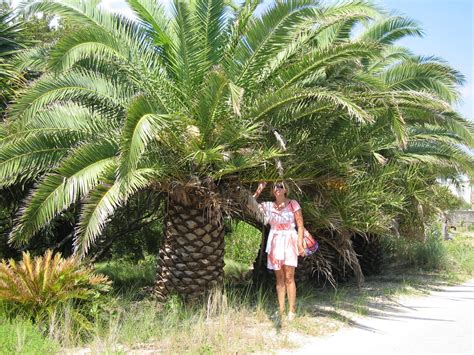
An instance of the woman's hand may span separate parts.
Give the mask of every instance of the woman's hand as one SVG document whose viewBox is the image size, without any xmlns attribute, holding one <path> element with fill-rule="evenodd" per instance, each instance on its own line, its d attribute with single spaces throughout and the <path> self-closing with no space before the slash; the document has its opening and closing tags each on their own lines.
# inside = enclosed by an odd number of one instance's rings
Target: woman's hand
<svg viewBox="0 0 474 355">
<path fill-rule="evenodd" d="M 258 186 L 256 191 L 253 196 L 256 198 L 258 198 L 258 197 L 266 186 L 267 184 L 267 183 L 263 181 L 264 182 L 260 182 Z"/>
<path fill-rule="evenodd" d="M 305 253 L 304 249 L 303 244 L 302 242 L 298 242 L 298 255 L 300 256 L 304 256 L 305 254 Z"/>
</svg>

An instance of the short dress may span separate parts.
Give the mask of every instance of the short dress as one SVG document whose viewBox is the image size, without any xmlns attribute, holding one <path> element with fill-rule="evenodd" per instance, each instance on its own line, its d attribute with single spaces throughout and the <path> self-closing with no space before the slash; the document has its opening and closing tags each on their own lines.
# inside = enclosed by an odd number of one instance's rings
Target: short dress
<svg viewBox="0 0 474 355">
<path fill-rule="evenodd" d="M 296 200 L 292 200 L 281 210 L 277 210 L 273 202 L 264 202 L 259 205 L 265 216 L 265 221 L 271 225 L 266 247 L 267 256 L 267 265 L 268 269 L 279 270 L 285 265 L 297 267 L 298 259 L 298 247 L 297 249 L 298 235 L 294 216 L 294 212 L 302 209 Z"/>
</svg>

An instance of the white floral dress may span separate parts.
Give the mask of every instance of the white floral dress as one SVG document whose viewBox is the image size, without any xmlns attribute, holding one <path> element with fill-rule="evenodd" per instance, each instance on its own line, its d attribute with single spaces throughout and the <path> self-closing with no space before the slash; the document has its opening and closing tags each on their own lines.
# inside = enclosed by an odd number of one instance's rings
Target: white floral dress
<svg viewBox="0 0 474 355">
<path fill-rule="evenodd" d="M 264 202 L 260 204 L 260 208 L 265 215 L 265 221 L 271 225 L 266 247 L 266 251 L 268 255 L 267 260 L 267 268 L 274 270 L 280 270 L 283 265 L 285 265 L 297 267 L 298 257 L 298 250 L 297 246 L 298 236 L 294 215 L 295 212 L 301 209 L 297 201 L 292 200 L 281 210 L 276 209 L 274 202 Z"/>
</svg>

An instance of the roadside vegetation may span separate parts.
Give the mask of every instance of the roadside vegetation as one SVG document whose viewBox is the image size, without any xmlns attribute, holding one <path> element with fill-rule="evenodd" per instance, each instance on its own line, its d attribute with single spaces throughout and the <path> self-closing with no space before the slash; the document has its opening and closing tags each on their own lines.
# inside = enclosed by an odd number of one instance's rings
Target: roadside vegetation
<svg viewBox="0 0 474 355">
<path fill-rule="evenodd" d="M 144 297 L 144 293 L 136 292 L 154 284 L 155 259 L 148 257 L 138 263 L 120 260 L 96 264 L 96 270 L 108 276 L 112 282 L 112 293 L 100 295 L 100 305 L 94 309 L 91 323 L 80 325 L 71 321 L 58 323 L 50 318 L 37 322 L 32 322 L 33 313 L 28 317 L 13 316 L 4 303 L 0 315 L 0 340 L 0 349 L 7 349 L 5 353 L 22 352 L 36 354 L 63 349 L 89 349 L 93 352 L 124 352 L 132 350 L 158 349 L 166 353 L 224 353 L 261 351 L 296 346 L 304 334 L 315 336 L 326 334 L 352 324 L 357 317 L 383 312 L 384 307 L 395 306 L 397 297 L 404 295 L 425 295 L 431 291 L 474 277 L 474 238 L 464 236 L 460 232 L 452 241 L 441 240 L 436 232 L 425 242 L 415 242 L 411 245 L 397 241 L 384 244 L 385 259 L 382 274 L 368 277 L 363 287 L 359 290 L 352 280 L 338 285 L 336 290 L 331 285 L 298 284 L 298 316 L 296 322 L 279 324 L 272 318 L 276 305 L 275 293 L 271 284 L 256 289 L 249 283 L 248 274 L 253 257 L 230 262 L 239 266 L 226 268 L 226 285 L 224 291 L 211 292 L 204 301 L 192 304 L 185 303 L 180 297 L 171 297 L 164 305 Z M 242 240 L 242 245 L 256 236 L 239 232 L 245 229 L 239 227 L 234 237 Z M 72 314 L 73 309 L 68 309 L 65 314 Z M 89 306 L 81 305 L 84 311 Z"/>
</svg>

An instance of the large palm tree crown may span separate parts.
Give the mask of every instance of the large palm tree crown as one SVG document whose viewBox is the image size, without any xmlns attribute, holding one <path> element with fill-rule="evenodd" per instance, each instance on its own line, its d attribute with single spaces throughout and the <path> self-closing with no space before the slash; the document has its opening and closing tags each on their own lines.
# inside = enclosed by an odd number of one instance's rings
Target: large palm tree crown
<svg viewBox="0 0 474 355">
<path fill-rule="evenodd" d="M 260 179 L 288 178 L 311 185 L 330 171 L 348 172 L 362 164 L 384 164 L 389 160 L 442 162 L 461 171 L 470 160 L 460 145 L 472 145 L 472 128 L 449 107 L 457 98 L 456 86 L 462 82 L 462 76 L 437 58 L 419 58 L 392 43 L 405 35 L 421 35 L 421 29 L 410 19 L 386 16 L 370 3 L 358 1 L 327 5 L 311 0 L 276 1 L 265 8 L 259 6 L 263 1 L 248 0 L 239 5 L 223 0 L 173 1 L 169 11 L 154 0 L 126 0 L 137 19 L 131 20 L 104 12 L 98 5 L 101 1 L 39 0 L 25 3 L 23 11 L 54 13 L 80 25 L 79 30 L 65 35 L 54 45 L 25 51 L 18 59 L 19 67 L 35 67 L 45 74 L 18 95 L 18 101 L 10 108 L 8 121 L 2 128 L 0 146 L 0 182 L 3 187 L 37 178 L 38 183 L 25 203 L 10 239 L 16 243 L 24 243 L 70 205 L 81 204 L 81 210 L 75 241 L 75 251 L 84 256 L 115 210 L 138 190 L 150 188 L 169 194 L 169 203 L 212 210 L 209 214 L 219 219 L 222 211 L 231 211 L 241 202 L 233 192 Z M 349 34 L 356 23 L 371 23 L 357 38 Z M 169 235 L 179 233 L 173 226 Z"/>
</svg>

